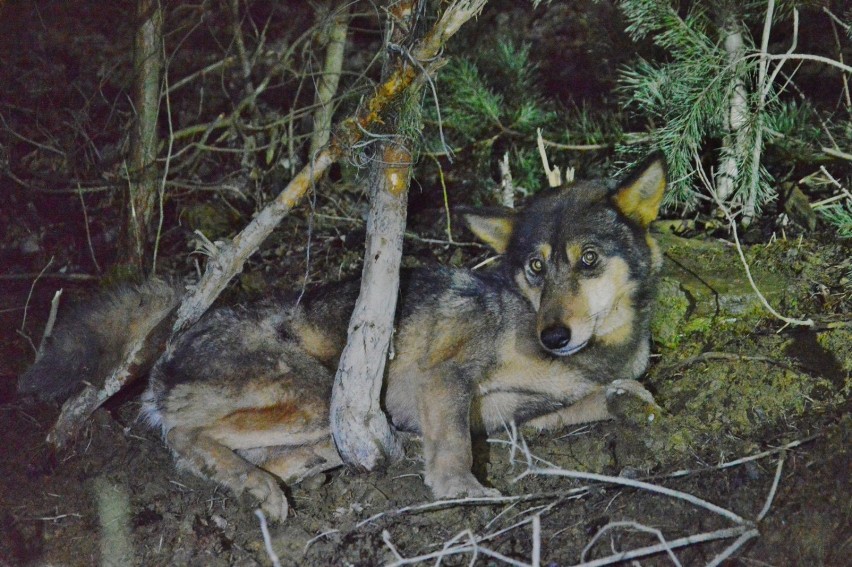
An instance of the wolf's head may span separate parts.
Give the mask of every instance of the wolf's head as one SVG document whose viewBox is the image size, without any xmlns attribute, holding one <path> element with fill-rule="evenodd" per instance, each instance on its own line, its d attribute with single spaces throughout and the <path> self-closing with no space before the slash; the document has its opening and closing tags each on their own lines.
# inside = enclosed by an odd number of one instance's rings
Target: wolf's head
<svg viewBox="0 0 852 567">
<path fill-rule="evenodd" d="M 666 164 L 661 156 L 654 154 L 614 189 L 601 182 L 580 182 L 563 189 L 540 193 L 522 212 L 470 213 L 465 215 L 466 223 L 476 235 L 505 257 L 503 267 L 536 311 L 538 340 L 544 349 L 555 356 L 566 356 L 576 353 L 592 342 L 615 345 L 625 343 L 637 334 L 637 325 L 647 325 L 647 308 L 653 293 L 653 276 L 659 267 L 661 257 L 648 233 L 648 226 L 657 216 L 666 184 Z"/>
</svg>

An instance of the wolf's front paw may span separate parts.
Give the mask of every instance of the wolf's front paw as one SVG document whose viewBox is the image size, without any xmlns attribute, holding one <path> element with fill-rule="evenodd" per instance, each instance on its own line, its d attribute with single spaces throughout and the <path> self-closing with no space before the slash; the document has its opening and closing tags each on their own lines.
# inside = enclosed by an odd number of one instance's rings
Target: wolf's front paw
<svg viewBox="0 0 852 567">
<path fill-rule="evenodd" d="M 457 475 L 437 475 L 433 479 L 427 473 L 426 483 L 431 489 L 433 494 L 436 499 L 451 499 L 465 497 L 477 498 L 488 497 L 497 497 L 501 496 L 500 492 L 493 488 L 484 487 L 470 472 Z"/>
<path fill-rule="evenodd" d="M 243 484 L 244 488 L 257 502 L 269 520 L 276 522 L 282 522 L 286 519 L 289 508 L 287 500 L 275 477 L 268 473 L 259 469 L 254 469 L 248 473 Z"/>
<path fill-rule="evenodd" d="M 610 415 L 619 420 L 631 424 L 648 424 L 657 420 L 662 417 L 662 410 L 656 403 L 651 393 L 635 380 L 626 379 L 613 381 L 607 388 L 606 395 L 607 409 Z"/>
</svg>

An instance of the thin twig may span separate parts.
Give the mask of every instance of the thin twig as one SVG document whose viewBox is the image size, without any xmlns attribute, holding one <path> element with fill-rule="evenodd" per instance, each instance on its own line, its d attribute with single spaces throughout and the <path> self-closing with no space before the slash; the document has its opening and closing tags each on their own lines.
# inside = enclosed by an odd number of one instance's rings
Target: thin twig
<svg viewBox="0 0 852 567">
<path fill-rule="evenodd" d="M 453 507 L 473 505 L 474 506 L 483 505 L 487 506 L 541 500 L 546 499 L 570 497 L 586 489 L 573 488 L 568 490 L 562 491 L 526 494 L 515 496 L 505 496 L 470 498 L 462 498 L 432 501 L 400 508 L 390 511 L 379 512 L 355 524 L 354 529 L 358 529 L 383 517 L 395 517 L 411 513 L 439 510 Z"/>
<path fill-rule="evenodd" d="M 767 79 L 768 59 L 767 61 L 768 47 L 775 6 L 775 0 L 768 0 L 761 42 L 760 57 L 758 65 L 758 80 L 757 84 L 758 94 L 757 104 L 753 116 L 756 122 L 755 129 L 755 136 L 752 147 L 750 185 L 751 185 L 745 205 L 746 209 L 744 218 L 749 220 L 754 217 L 755 202 L 760 182 L 760 170 L 763 147 L 764 111 L 770 83 Z M 776 70 L 780 72 L 782 61 Z M 719 201 L 723 200 L 720 195 Z M 796 13 L 796 22 L 798 22 Z"/>
<path fill-rule="evenodd" d="M 78 193 L 84 218 L 84 224 L 89 252 L 95 268 L 98 273 L 100 273 L 101 269 L 98 263 L 93 247 L 87 210 L 81 187 L 79 183 L 77 185 Z"/>
<path fill-rule="evenodd" d="M 721 200 L 713 184 L 707 176 L 702 167 L 700 161 L 700 157 L 696 153 L 695 157 L 696 163 L 696 171 L 699 177 L 727 219 L 733 236 L 738 254 L 745 271 L 748 280 L 753 290 L 762 304 L 773 316 L 786 323 L 792 325 L 813 327 L 815 322 L 811 319 L 802 320 L 786 317 L 777 312 L 769 303 L 758 287 L 754 280 L 747 260 L 745 257 L 741 243 L 739 239 L 736 220 L 728 208 Z"/>
<path fill-rule="evenodd" d="M 274 567 L 281 567 L 280 560 L 273 548 L 270 535 L 267 524 L 267 521 L 264 512 L 260 509 L 256 509 L 254 514 L 258 517 L 265 547 L 268 556 L 271 562 Z"/>
<path fill-rule="evenodd" d="M 829 16 L 838 59 L 840 63 L 844 63 L 843 50 L 837 28 L 837 19 L 827 6 L 823 6 L 823 11 L 827 13 Z M 852 112 L 852 96 L 850 96 L 850 91 L 847 76 L 842 74 L 842 84 L 847 113 Z M 845 26 L 844 28 L 848 33 L 849 27 Z"/>
<path fill-rule="evenodd" d="M 757 517 L 758 522 L 762 521 L 763 519 L 769 511 L 774 500 L 780 480 L 785 456 L 783 451 L 778 460 L 775 476 L 771 488 L 764 505 Z"/>
<path fill-rule="evenodd" d="M 503 206 L 509 209 L 514 209 L 514 197 L 516 190 L 514 185 L 509 160 L 509 153 L 507 150 L 502 159 L 498 164 L 501 179 L 497 196 Z"/>
<path fill-rule="evenodd" d="M 813 61 L 835 67 L 847 73 L 852 73 L 852 66 L 834 60 L 823 56 L 808 54 L 800 54 L 794 53 L 792 54 L 770 54 L 766 56 L 766 59 L 771 60 L 783 60 L 790 59 L 808 61 Z"/>
<path fill-rule="evenodd" d="M 54 522 L 58 520 L 63 519 L 70 517 L 79 518 L 83 518 L 82 514 L 76 513 L 68 513 L 66 514 L 62 514 L 54 516 L 37 517 L 36 520 L 43 521 L 49 521 Z"/>
<path fill-rule="evenodd" d="M 451 217 L 449 203 L 448 194 L 443 169 L 438 158 L 433 156 L 431 156 L 437 167 L 443 195 L 444 206 L 446 218 L 446 228 L 447 238 L 449 242 L 453 242 Z"/>
<path fill-rule="evenodd" d="M 89 274 L 69 273 L 41 273 L 37 274 L 29 273 L 24 273 L 20 274 L 4 274 L 0 275 L 0 281 L 6 280 L 6 281 L 29 280 L 34 278 L 55 279 L 77 282 L 86 282 L 98 280 L 98 276 Z"/>
<path fill-rule="evenodd" d="M 725 462 L 695 470 L 679 470 L 671 473 L 649 477 L 649 479 L 668 478 L 678 478 L 709 471 L 722 470 L 765 458 L 779 453 L 784 452 L 810 442 L 822 436 L 822 433 L 818 433 L 798 440 L 793 441 L 782 446 L 730 461 Z"/>
<path fill-rule="evenodd" d="M 759 535 L 758 531 L 753 529 L 745 532 L 734 542 L 708 563 L 706 567 L 716 567 L 729 557 L 749 540 Z"/>
<path fill-rule="evenodd" d="M 460 242 L 453 239 L 447 240 L 435 239 L 421 236 L 411 232 L 405 232 L 404 237 L 411 240 L 428 244 L 447 246 L 464 247 L 487 249 L 487 246 L 478 242 Z M 316 213 L 315 217 L 337 221 L 347 222 L 360 225 L 364 225 L 365 221 L 359 218 L 347 217 L 336 215 L 332 215 L 321 213 Z"/>
<path fill-rule="evenodd" d="M 537 145 L 541 160 L 543 169 L 547 177 L 549 186 L 553 188 L 561 186 L 563 181 L 562 174 L 558 166 L 551 168 L 549 163 L 545 148 L 543 139 L 540 127 L 537 130 Z"/>
<path fill-rule="evenodd" d="M 459 554 L 470 553 L 475 554 L 470 563 L 475 562 L 477 554 L 483 554 L 504 563 L 518 567 L 530 567 L 530 565 L 484 547 L 473 541 L 446 548 L 439 551 L 408 558 L 401 557 L 395 561 L 388 563 L 388 567 L 394 567 L 421 563 L 433 559 L 440 561 L 441 558 Z M 473 540 L 473 534 L 467 529 L 462 535 L 469 535 Z"/>
<path fill-rule="evenodd" d="M 614 144 L 566 144 L 555 142 L 545 139 L 543 141 L 544 145 L 557 149 L 572 151 L 597 151 L 611 148 Z"/>
<path fill-rule="evenodd" d="M 670 541 L 665 544 L 658 544 L 617 553 L 603 558 L 578 564 L 573 567 L 600 567 L 643 557 L 654 555 L 669 549 L 674 549 L 737 536 L 749 535 L 748 540 L 760 534 L 757 530 L 746 526 L 739 526 L 688 536 Z"/>
<path fill-rule="evenodd" d="M 537 514 L 532 517 L 532 544 L 533 544 L 531 556 L 531 563 L 532 567 L 540 567 L 541 561 L 541 518 L 540 514 Z"/>
<path fill-rule="evenodd" d="M 336 529 L 332 529 L 321 533 L 307 541 L 303 549 L 303 555 L 306 554 L 311 545 L 320 539 L 328 536 L 335 533 L 339 533 L 340 530 Z"/>
<path fill-rule="evenodd" d="M 44 329 L 42 337 L 36 355 L 36 359 L 42 358 L 41 357 L 47 341 L 51 335 L 55 324 L 59 305 L 59 302 L 63 292 L 63 288 L 56 291 L 51 301 L 51 305 L 48 319 Z"/>
<path fill-rule="evenodd" d="M 581 553 L 581 561 L 585 561 L 586 556 L 602 536 L 611 530 L 619 528 L 626 527 L 639 531 L 655 535 L 674 564 L 678 567 L 682 567 L 680 562 L 673 552 L 672 549 L 659 529 L 643 525 L 633 521 L 619 521 L 608 523 L 598 531 L 584 548 Z"/>
<path fill-rule="evenodd" d="M 26 333 L 25 329 L 29 305 L 36 285 L 38 281 L 50 266 L 53 262 L 55 256 L 51 256 L 47 264 L 42 269 L 33 281 L 30 287 L 27 298 L 25 303 L 21 326 L 17 333 L 28 341 L 34 352 L 37 354 L 38 350 L 33 343 L 30 337 Z"/>
<path fill-rule="evenodd" d="M 851 199 L 852 199 L 852 194 L 826 169 L 824 165 L 820 165 L 820 170 L 832 184 L 836 186 L 844 195 Z"/>
<path fill-rule="evenodd" d="M 852 155 L 833 148 L 824 147 L 819 149 L 825 154 L 834 157 L 847 160 L 848 161 L 852 161 Z"/>
</svg>

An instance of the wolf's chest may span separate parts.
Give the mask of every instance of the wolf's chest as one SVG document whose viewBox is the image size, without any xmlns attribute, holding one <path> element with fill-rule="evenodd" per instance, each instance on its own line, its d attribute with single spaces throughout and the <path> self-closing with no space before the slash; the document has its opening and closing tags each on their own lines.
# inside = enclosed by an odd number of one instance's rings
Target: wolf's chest
<svg viewBox="0 0 852 567">
<path fill-rule="evenodd" d="M 511 420 L 520 423 L 536 417 L 562 409 L 587 396 L 600 386 L 583 368 L 568 361 L 532 354 L 524 354 L 514 350 L 489 372 L 476 387 L 475 396 L 482 424 L 488 432 L 500 429 Z"/>
</svg>

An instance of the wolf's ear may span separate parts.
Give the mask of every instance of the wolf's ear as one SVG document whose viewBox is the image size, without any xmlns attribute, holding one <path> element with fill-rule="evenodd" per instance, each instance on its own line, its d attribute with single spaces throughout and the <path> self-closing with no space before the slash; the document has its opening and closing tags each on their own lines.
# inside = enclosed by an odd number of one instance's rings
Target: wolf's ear
<svg viewBox="0 0 852 567">
<path fill-rule="evenodd" d="M 612 198 L 615 205 L 624 215 L 638 222 L 641 226 L 646 227 L 657 217 L 667 183 L 667 167 L 663 154 L 655 153 L 648 158 L 616 189 Z"/>
<path fill-rule="evenodd" d="M 464 211 L 463 219 L 470 230 L 482 241 L 500 254 L 504 253 L 508 246 L 515 222 L 515 217 L 513 213 L 506 211 Z"/>
</svg>

